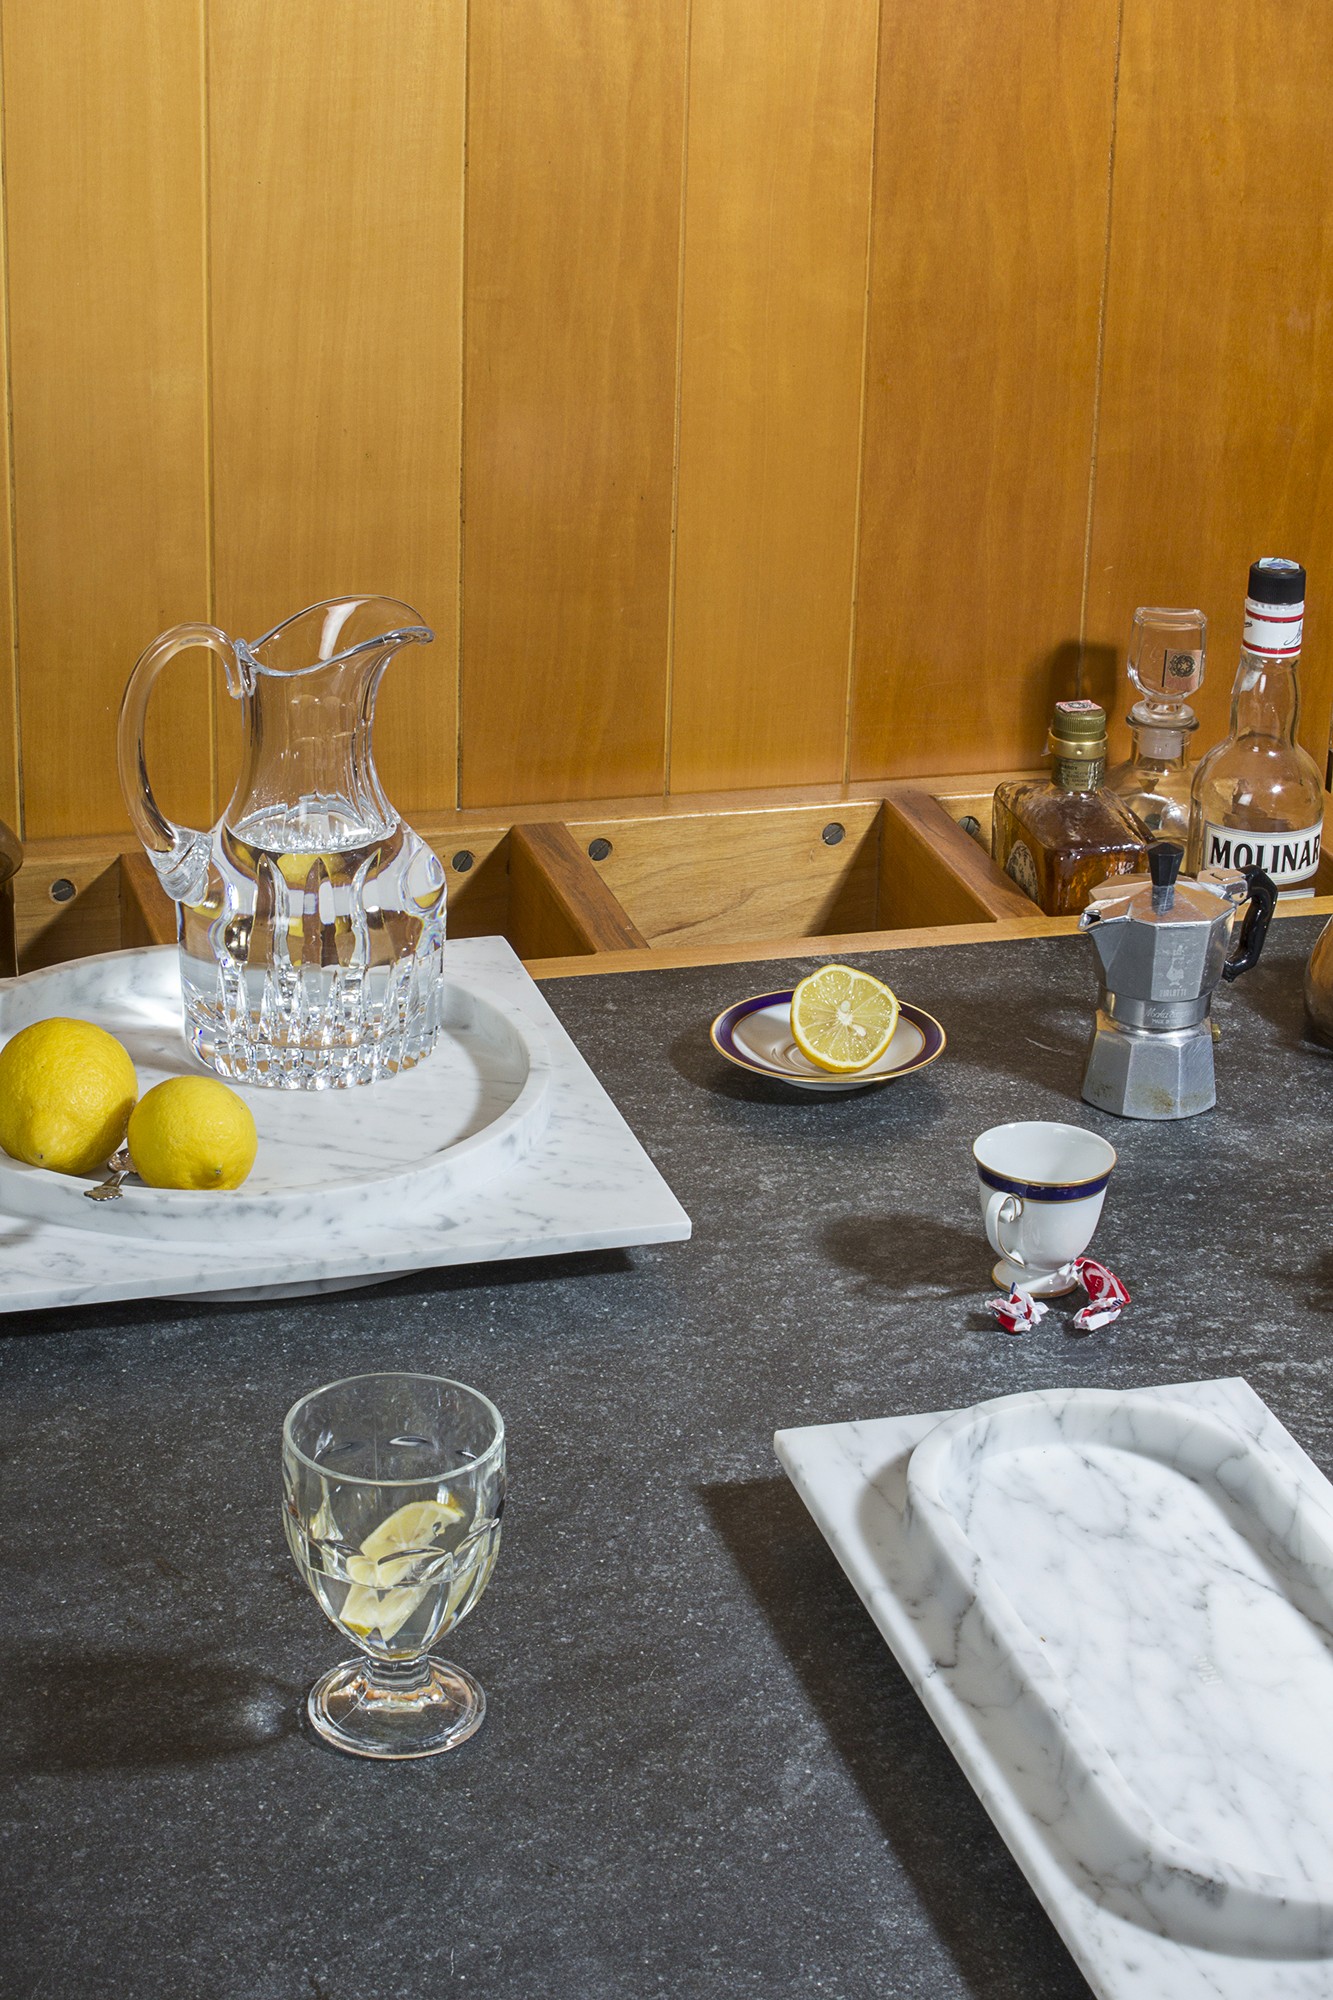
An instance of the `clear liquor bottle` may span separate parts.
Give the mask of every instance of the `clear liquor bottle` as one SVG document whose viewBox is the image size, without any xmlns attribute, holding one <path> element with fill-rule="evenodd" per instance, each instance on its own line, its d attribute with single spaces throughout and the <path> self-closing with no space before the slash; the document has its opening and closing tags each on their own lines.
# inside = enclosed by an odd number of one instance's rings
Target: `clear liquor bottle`
<svg viewBox="0 0 1333 2000">
<path fill-rule="evenodd" d="M 1121 802 L 1103 788 L 1107 742 L 1105 711 L 1096 703 L 1081 700 L 1056 703 L 1049 742 L 1053 763 L 1049 779 L 1006 780 L 995 790 L 991 856 L 1043 911 L 1054 916 L 1080 914 L 1097 885 L 1112 877 L 1134 873 L 1144 866 L 1145 831 Z"/>
<path fill-rule="evenodd" d="M 1239 669 L 1234 684 L 1229 735 L 1198 764 L 1192 790 L 1189 868 L 1263 868 L 1285 897 L 1312 895 L 1320 858 L 1324 793 L 1317 765 L 1295 739 L 1300 710 L 1297 669 L 1302 637 L 1306 574 L 1299 562 L 1266 557 L 1251 565 Z"/>
<path fill-rule="evenodd" d="M 1127 664 L 1129 678 L 1141 695 L 1128 714 L 1134 745 L 1131 757 L 1106 773 L 1105 789 L 1120 799 L 1153 838 L 1169 838 L 1184 846 L 1189 836 L 1192 777 L 1187 746 L 1199 723 L 1188 699 L 1203 684 L 1206 655 L 1206 617 L 1197 609 L 1141 607 L 1134 614 Z"/>
</svg>

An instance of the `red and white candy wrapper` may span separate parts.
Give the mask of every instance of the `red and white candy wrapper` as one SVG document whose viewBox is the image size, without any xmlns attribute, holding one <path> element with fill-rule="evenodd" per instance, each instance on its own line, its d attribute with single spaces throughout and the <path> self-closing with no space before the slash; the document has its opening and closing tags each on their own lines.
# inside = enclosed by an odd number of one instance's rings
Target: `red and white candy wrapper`
<svg viewBox="0 0 1333 2000">
<path fill-rule="evenodd" d="M 1075 1314 L 1073 1325 L 1080 1331 L 1090 1331 L 1115 1321 L 1129 1302 L 1129 1295 L 1125 1286 L 1107 1267 L 1090 1258 L 1078 1258 L 1062 1269 L 1087 1292 L 1088 1303 Z M 1044 1302 L 1016 1283 L 1003 1301 L 992 1301 L 992 1310 L 1000 1326 L 1008 1333 L 1017 1334 L 1030 1330 L 1049 1309 Z"/>
<path fill-rule="evenodd" d="M 1004 1301 L 992 1301 L 992 1310 L 1002 1328 L 1008 1333 L 1016 1334 L 1030 1330 L 1049 1309 L 1045 1304 L 1016 1283 Z"/>
<path fill-rule="evenodd" d="M 1088 1297 L 1088 1304 L 1075 1315 L 1074 1324 L 1080 1331 L 1090 1331 L 1115 1321 L 1129 1302 L 1129 1294 L 1121 1280 L 1105 1266 L 1089 1258 L 1076 1259 L 1073 1268 Z"/>
</svg>

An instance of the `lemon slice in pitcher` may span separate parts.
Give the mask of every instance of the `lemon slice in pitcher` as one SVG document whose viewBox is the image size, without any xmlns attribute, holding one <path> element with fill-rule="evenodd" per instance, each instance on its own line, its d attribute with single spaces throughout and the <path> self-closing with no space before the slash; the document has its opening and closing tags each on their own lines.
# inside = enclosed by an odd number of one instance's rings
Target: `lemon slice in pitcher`
<svg viewBox="0 0 1333 2000">
<path fill-rule="evenodd" d="M 796 1044 L 809 1061 L 825 1072 L 844 1074 L 857 1073 L 876 1061 L 887 1049 L 899 1018 L 899 1002 L 891 989 L 867 973 L 836 963 L 821 967 L 801 981 L 793 992 L 791 1003 L 791 1029 Z"/>
<path fill-rule="evenodd" d="M 379 1524 L 362 1542 L 359 1554 L 348 1558 L 345 1569 L 352 1582 L 338 1619 L 348 1632 L 365 1637 L 376 1631 L 383 1641 L 391 1640 L 439 1580 L 436 1558 L 444 1553 L 437 1539 L 444 1529 L 463 1518 L 464 1509 L 447 1494 L 441 1500 L 408 1502 Z M 420 1581 L 420 1570 L 428 1564 L 431 1572 Z"/>
</svg>

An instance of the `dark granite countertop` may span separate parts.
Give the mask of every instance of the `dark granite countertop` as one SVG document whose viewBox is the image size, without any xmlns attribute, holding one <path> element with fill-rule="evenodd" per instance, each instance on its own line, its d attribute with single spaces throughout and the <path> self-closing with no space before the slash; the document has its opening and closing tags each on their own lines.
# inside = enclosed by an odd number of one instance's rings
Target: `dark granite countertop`
<svg viewBox="0 0 1333 2000">
<path fill-rule="evenodd" d="M 285 1305 L 104 1307 L 5 1322 L 0 1338 L 4 1476 L 4 1941 L 0 1993 L 29 2000 L 440 2000 L 606 2000 L 662 1994 L 701 2000 L 1073 2000 L 1089 1991 L 776 1464 L 770 1437 L 782 1425 L 958 1407 L 1030 1385 L 1139 1385 L 1242 1373 L 1325 1470 L 1333 1466 L 1327 1144 L 1333 1067 L 1301 1041 L 1300 968 L 1315 929 L 1304 919 L 1275 925 L 1262 967 L 1222 996 L 1218 1111 L 1177 1125 L 1136 1125 L 1101 1116 L 1077 1100 L 1094 976 L 1079 938 L 900 952 L 879 965 L 899 991 L 941 1017 L 951 1046 L 932 1070 L 884 1090 L 821 1099 L 750 1081 L 712 1053 L 706 1024 L 727 1000 L 781 983 L 797 966 L 739 966 L 556 982 L 546 992 L 694 1219 L 688 1245 L 465 1270 Z M 512 1486 L 504 1549 L 489 1593 L 448 1649 L 487 1686 L 492 1710 L 481 1735 L 449 1758 L 368 1766 L 316 1745 L 298 1722 L 305 1687 L 346 1649 L 296 1579 L 278 1524 L 278 1429 L 288 1404 L 319 1381 L 387 1365 L 458 1375 L 491 1393 L 509 1420 Z M 1071 1117 L 1110 1134 L 1121 1151 L 1096 1246 L 1135 1294 L 1119 1326 L 1079 1339 L 1064 1301 L 1026 1338 L 1006 1338 L 992 1322 L 969 1141 L 990 1122 L 1021 1116 Z"/>
</svg>

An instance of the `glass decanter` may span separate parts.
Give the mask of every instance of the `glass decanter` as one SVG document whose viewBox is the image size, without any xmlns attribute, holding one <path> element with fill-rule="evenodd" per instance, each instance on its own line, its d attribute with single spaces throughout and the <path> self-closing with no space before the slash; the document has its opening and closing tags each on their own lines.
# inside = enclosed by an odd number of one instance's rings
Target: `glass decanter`
<svg viewBox="0 0 1333 2000">
<path fill-rule="evenodd" d="M 179 625 L 158 638 L 138 660 L 126 688 L 119 724 L 119 774 L 131 820 L 166 891 L 176 902 L 186 1036 L 200 1057 L 226 1078 L 282 1088 L 319 1089 L 365 1083 L 414 1065 L 434 1047 L 445 923 L 445 875 L 439 859 L 386 802 L 371 749 L 374 702 L 384 672 L 399 647 L 434 637 L 410 607 L 390 599 L 357 597 L 316 604 L 249 645 L 205 624 Z M 244 751 L 231 803 L 211 833 L 176 825 L 159 809 L 148 783 L 143 738 L 147 702 L 158 673 L 176 654 L 198 645 L 220 657 L 230 694 L 242 704 Z"/>
<path fill-rule="evenodd" d="M 1188 842 L 1193 771 L 1188 756 L 1189 739 L 1199 725 L 1188 698 L 1203 685 L 1206 659 L 1206 617 L 1197 609 L 1139 607 L 1134 616 L 1127 665 L 1128 677 L 1141 694 L 1127 715 L 1135 746 L 1131 757 L 1105 774 L 1104 789 L 1116 796 L 1153 837 Z"/>
</svg>

